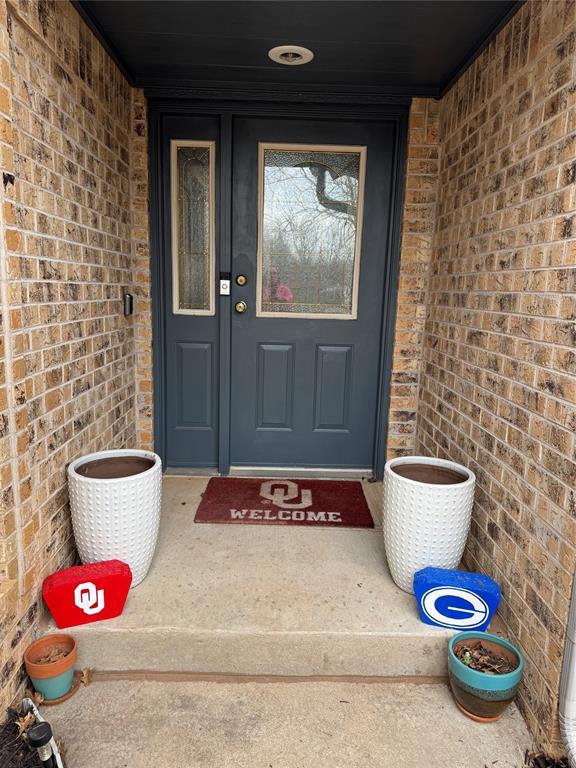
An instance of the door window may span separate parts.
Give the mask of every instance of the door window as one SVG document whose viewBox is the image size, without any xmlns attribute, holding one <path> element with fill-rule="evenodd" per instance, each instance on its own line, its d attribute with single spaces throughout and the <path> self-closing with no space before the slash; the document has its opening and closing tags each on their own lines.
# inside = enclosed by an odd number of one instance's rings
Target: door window
<svg viewBox="0 0 576 768">
<path fill-rule="evenodd" d="M 215 314 L 214 277 L 215 261 L 214 190 L 215 160 L 215 142 L 172 140 L 171 145 L 172 262 L 173 276 L 173 312 L 177 314 L 200 315 L 211 315 Z"/>
<path fill-rule="evenodd" d="M 295 318 L 356 319 L 366 151 L 365 147 L 260 143 L 259 148 L 259 225 L 257 315 L 264 317 L 282 316 Z"/>
</svg>

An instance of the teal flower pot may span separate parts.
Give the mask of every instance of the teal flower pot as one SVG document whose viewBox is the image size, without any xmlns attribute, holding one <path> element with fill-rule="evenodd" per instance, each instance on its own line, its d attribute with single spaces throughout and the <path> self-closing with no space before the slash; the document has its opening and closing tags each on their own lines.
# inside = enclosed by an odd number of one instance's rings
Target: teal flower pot
<svg viewBox="0 0 576 768">
<path fill-rule="evenodd" d="M 63 673 L 51 678 L 40 678 L 30 677 L 35 690 L 39 692 L 47 701 L 58 699 L 66 695 L 70 690 L 73 683 L 74 669 L 72 668 Z"/>
<path fill-rule="evenodd" d="M 77 659 L 77 649 L 76 642 L 72 636 L 64 633 L 47 635 L 32 643 L 26 650 L 24 654 L 25 667 L 35 689 L 48 701 L 54 701 L 67 695 L 72 689 L 74 678 L 74 665 Z M 51 653 L 55 650 L 65 651 L 66 655 L 59 653 L 54 661 L 45 661 L 49 658 L 55 658 Z"/>
<path fill-rule="evenodd" d="M 517 648 L 503 638 L 483 632 L 470 631 L 457 634 L 449 641 L 448 656 L 448 669 L 450 685 L 456 704 L 467 715 L 478 722 L 492 722 L 499 719 L 515 696 L 523 675 L 524 663 L 522 656 Z M 469 645 L 474 645 L 474 640 L 491 651 L 501 655 L 518 666 L 510 673 L 491 675 L 472 669 L 457 658 L 454 651 L 464 641 Z"/>
</svg>

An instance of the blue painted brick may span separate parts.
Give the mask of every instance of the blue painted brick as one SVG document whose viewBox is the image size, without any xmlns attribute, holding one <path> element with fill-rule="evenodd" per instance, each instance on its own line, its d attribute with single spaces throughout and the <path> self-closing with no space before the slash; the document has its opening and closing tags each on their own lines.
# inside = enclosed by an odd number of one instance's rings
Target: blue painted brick
<svg viewBox="0 0 576 768">
<path fill-rule="evenodd" d="M 472 629 L 482 631 L 488 627 L 499 605 L 501 594 L 498 584 L 486 575 L 454 570 L 428 567 L 417 572 L 414 576 L 414 589 L 421 620 L 431 625 L 463 631 Z"/>
</svg>

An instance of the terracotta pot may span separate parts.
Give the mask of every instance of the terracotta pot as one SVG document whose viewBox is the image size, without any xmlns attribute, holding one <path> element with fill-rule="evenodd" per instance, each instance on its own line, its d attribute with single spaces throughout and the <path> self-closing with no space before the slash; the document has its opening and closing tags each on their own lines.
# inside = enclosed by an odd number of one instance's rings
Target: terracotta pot
<svg viewBox="0 0 576 768">
<path fill-rule="evenodd" d="M 68 693 L 73 686 L 74 666 L 77 660 L 77 647 L 75 639 L 69 634 L 54 634 L 42 637 L 31 644 L 24 653 L 24 660 L 27 673 L 31 679 L 35 689 L 44 696 L 47 701 L 60 698 Z M 66 649 L 69 653 L 64 657 L 48 663 L 39 663 L 39 659 L 46 655 L 53 647 Z"/>
<path fill-rule="evenodd" d="M 450 640 L 448 654 L 448 668 L 450 685 L 457 706 L 468 716 L 475 721 L 488 723 L 499 719 L 515 696 L 523 674 L 524 662 L 520 652 L 512 644 L 500 637 L 482 632 L 471 631 L 458 634 Z M 513 663 L 517 663 L 517 667 L 511 672 L 499 675 L 491 675 L 472 669 L 460 661 L 454 652 L 462 642 L 470 643 L 477 641 L 489 650 L 502 656 Z"/>
</svg>

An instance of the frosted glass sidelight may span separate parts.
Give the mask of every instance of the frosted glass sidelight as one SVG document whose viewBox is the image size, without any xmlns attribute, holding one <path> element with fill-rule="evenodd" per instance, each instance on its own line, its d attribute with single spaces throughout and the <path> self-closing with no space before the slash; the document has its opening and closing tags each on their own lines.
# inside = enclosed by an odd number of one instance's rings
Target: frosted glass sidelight
<svg viewBox="0 0 576 768">
<path fill-rule="evenodd" d="M 173 312 L 179 314 L 208 315 L 214 314 L 214 143 L 197 141 L 173 141 L 171 146 L 172 200 L 172 254 L 173 276 Z"/>
</svg>

